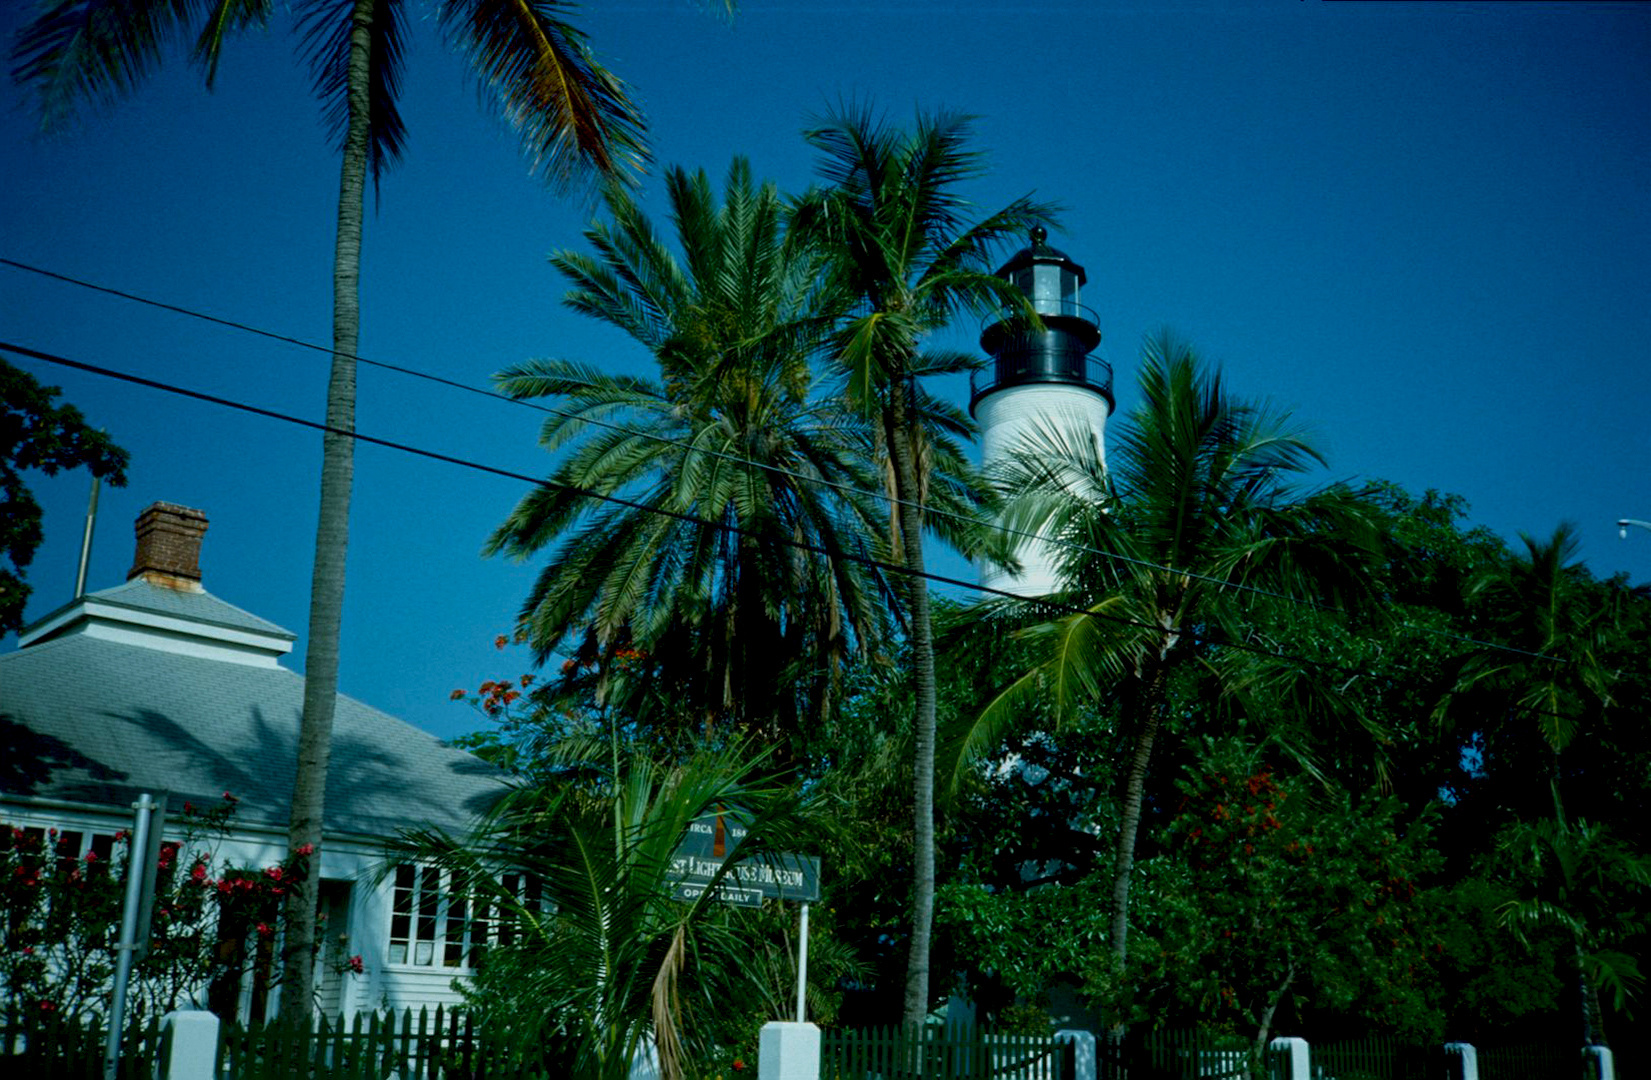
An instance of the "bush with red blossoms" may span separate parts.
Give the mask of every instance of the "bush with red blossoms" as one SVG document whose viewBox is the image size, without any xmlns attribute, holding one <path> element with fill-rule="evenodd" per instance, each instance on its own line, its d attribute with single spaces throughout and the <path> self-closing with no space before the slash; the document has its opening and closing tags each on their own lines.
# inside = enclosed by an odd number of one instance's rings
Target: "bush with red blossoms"
<svg viewBox="0 0 1651 1080">
<path fill-rule="evenodd" d="M 282 896 L 310 873 L 311 849 L 268 868 L 225 866 L 216 873 L 214 851 L 234 815 L 236 799 L 226 791 L 222 804 L 206 810 L 187 803 L 183 815 L 184 839 L 161 845 L 157 866 L 150 950 L 132 971 L 132 1013 L 142 1016 L 164 1013 L 206 995 L 220 1011 L 234 1011 L 246 967 L 253 968 L 255 1007 L 273 985 L 275 964 L 263 962 L 280 932 Z M 126 831 L 116 832 L 108 855 L 74 850 L 56 830 L 25 829 L 0 823 L 0 1002 L 56 1014 L 106 1010 L 112 987 L 130 845 Z M 363 971 L 357 959 L 337 965 L 340 971 Z"/>
</svg>

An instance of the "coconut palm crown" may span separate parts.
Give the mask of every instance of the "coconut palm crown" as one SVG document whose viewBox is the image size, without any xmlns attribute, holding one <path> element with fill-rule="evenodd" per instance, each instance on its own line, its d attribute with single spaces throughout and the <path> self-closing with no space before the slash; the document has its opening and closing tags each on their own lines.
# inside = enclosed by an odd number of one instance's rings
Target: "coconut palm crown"
<svg viewBox="0 0 1651 1080">
<path fill-rule="evenodd" d="M 882 577 L 874 438 L 868 426 L 809 365 L 824 323 L 812 313 L 809 264 L 785 239 L 783 201 L 772 184 L 755 185 L 747 162 L 733 162 L 720 203 L 704 173 L 672 168 L 665 179 L 681 259 L 625 194 L 608 195 L 609 217 L 585 234 L 594 254 L 560 251 L 551 260 L 572 285 L 566 305 L 622 330 L 651 353 L 658 378 L 618 375 L 562 359 L 529 362 L 500 372 L 497 383 L 511 396 L 556 401 L 540 437 L 545 450 L 566 454 L 545 484 L 525 497 L 496 531 L 485 550 L 523 559 L 550 552 L 519 616 L 540 661 L 564 651 L 568 675 L 590 677 L 599 701 L 638 719 L 691 705 L 703 729 L 726 721 L 772 743 L 828 702 L 835 669 L 846 656 L 884 643 L 890 626 Z"/>
<path fill-rule="evenodd" d="M 904 1021 L 920 1024 L 929 1009 L 929 947 L 934 895 L 934 781 L 936 706 L 934 647 L 922 545 L 925 526 L 957 540 L 951 517 L 924 517 L 923 507 L 932 499 L 935 455 L 921 422 L 924 398 L 918 384 L 922 376 L 974 366 L 974 357 L 921 350 L 925 339 L 963 312 L 1014 307 L 1032 313 L 1022 292 L 990 273 L 996 251 L 1055 213 L 1054 208 L 1024 197 L 978 219 L 958 188 L 983 172 L 981 155 L 970 149 L 971 119 L 952 113 L 919 114 L 910 132 L 887 124 L 868 108 L 847 106 L 821 119 L 804 136 L 819 152 L 817 172 L 826 185 L 799 200 L 793 226 L 817 246 L 825 297 L 839 316 L 827 353 L 844 373 L 848 400 L 876 424 L 886 452 L 893 509 L 891 544 L 905 571 L 899 587 L 909 614 L 906 637 L 914 676 L 914 891 Z"/>
</svg>

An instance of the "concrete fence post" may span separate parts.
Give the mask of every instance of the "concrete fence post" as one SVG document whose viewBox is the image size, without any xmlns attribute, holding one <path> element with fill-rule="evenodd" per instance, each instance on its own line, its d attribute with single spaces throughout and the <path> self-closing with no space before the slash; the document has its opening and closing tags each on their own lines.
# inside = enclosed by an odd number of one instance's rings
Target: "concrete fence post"
<svg viewBox="0 0 1651 1080">
<path fill-rule="evenodd" d="M 179 1010 L 168 1014 L 162 1019 L 163 1038 L 169 1037 L 169 1050 L 165 1056 L 165 1068 L 160 1080 L 217 1080 L 217 1056 L 219 1037 L 219 1018 L 210 1012 L 197 1010 Z"/>
<path fill-rule="evenodd" d="M 813 1023 L 783 1022 L 768 1022 L 761 1028 L 759 1038 L 758 1080 L 819 1080 L 821 1057 L 821 1030 Z"/>
<path fill-rule="evenodd" d="M 1054 1039 L 1059 1043 L 1073 1043 L 1074 1072 L 1070 1080 L 1097 1080 L 1098 1072 L 1098 1060 L 1096 1036 L 1090 1031 L 1078 1029 L 1064 1029 L 1054 1032 Z"/>
<path fill-rule="evenodd" d="M 1589 1080 L 1615 1080 L 1614 1059 L 1611 1049 L 1605 1046 L 1591 1045 L 1583 1048 L 1584 1076 Z"/>
<path fill-rule="evenodd" d="M 1268 1047 L 1268 1057 L 1272 1067 L 1269 1071 L 1274 1080 L 1311 1080 L 1311 1066 L 1309 1045 L 1306 1040 L 1298 1037 L 1278 1037 L 1271 1040 Z"/>
<path fill-rule="evenodd" d="M 1446 1065 L 1446 1075 L 1449 1080 L 1479 1080 L 1476 1048 L 1470 1043 L 1449 1043 L 1444 1046 Z"/>
</svg>

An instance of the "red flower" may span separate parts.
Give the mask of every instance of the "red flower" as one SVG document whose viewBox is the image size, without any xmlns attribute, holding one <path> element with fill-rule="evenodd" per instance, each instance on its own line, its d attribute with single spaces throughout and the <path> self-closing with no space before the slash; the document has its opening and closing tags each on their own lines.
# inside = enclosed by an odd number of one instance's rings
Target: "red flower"
<svg viewBox="0 0 1651 1080">
<path fill-rule="evenodd" d="M 237 797 L 227 790 L 222 793 L 222 798 L 226 801 L 232 804 L 239 801 Z"/>
<path fill-rule="evenodd" d="M 500 634 L 496 637 L 494 641 L 495 648 L 502 650 L 509 642 L 509 638 L 505 635 Z"/>
<path fill-rule="evenodd" d="M 88 851 L 84 857 L 84 861 L 89 864 L 95 863 L 97 861 L 97 857 L 96 853 L 92 851 Z"/>
<path fill-rule="evenodd" d="M 356 974 L 364 974 L 364 962 L 362 956 L 358 954 L 350 957 L 347 963 L 350 971 Z"/>
<path fill-rule="evenodd" d="M 34 951 L 33 946 L 24 946 L 22 949 L 22 953 L 25 955 L 33 955 Z"/>
<path fill-rule="evenodd" d="M 455 689 L 450 692 L 450 700 L 460 700 L 466 696 L 466 691 L 462 689 Z"/>
<path fill-rule="evenodd" d="M 295 852 L 297 855 L 306 856 L 313 854 L 314 848 L 313 844 L 306 843 L 297 848 Z"/>
<path fill-rule="evenodd" d="M 191 872 L 191 879 L 197 882 L 204 882 L 207 878 L 207 873 L 206 866 L 201 863 L 197 863 L 193 868 Z"/>
<path fill-rule="evenodd" d="M 257 924 L 256 929 L 259 935 L 265 937 L 271 937 L 274 930 L 265 923 L 261 922 Z"/>
<path fill-rule="evenodd" d="M 520 681 L 521 686 L 526 687 L 531 685 L 535 677 L 529 673 L 521 676 Z"/>
<path fill-rule="evenodd" d="M 746 1066 L 742 1059 L 736 1058 L 732 1064 L 733 1071 L 743 1071 Z"/>
<path fill-rule="evenodd" d="M 284 872 L 280 866 L 272 866 L 265 869 L 264 874 L 272 880 L 277 882 L 281 880 Z"/>
</svg>

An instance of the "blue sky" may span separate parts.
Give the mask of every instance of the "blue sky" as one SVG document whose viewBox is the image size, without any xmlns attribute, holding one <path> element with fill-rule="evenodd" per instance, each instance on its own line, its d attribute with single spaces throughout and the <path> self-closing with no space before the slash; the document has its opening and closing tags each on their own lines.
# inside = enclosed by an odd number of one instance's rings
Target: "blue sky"
<svg viewBox="0 0 1651 1080">
<path fill-rule="evenodd" d="M 682 3 L 591 3 L 577 20 L 647 110 L 657 159 L 722 174 L 736 153 L 791 191 L 811 181 L 811 153 L 798 135 L 809 117 L 844 99 L 871 100 L 899 120 L 921 106 L 972 113 L 992 171 L 969 192 L 984 209 L 1031 190 L 1068 208 L 1053 241 L 1084 265 L 1125 412 L 1142 337 L 1166 325 L 1221 363 L 1234 390 L 1293 409 L 1331 459 L 1327 479 L 1380 478 L 1464 495 L 1475 521 L 1510 537 L 1577 521 L 1594 571 L 1651 581 L 1651 532 L 1617 539 L 1617 517 L 1651 518 L 1651 257 L 1651 12 L 1636 5 L 1208 3 L 1157 5 L 922 2 L 831 4 L 749 0 L 732 24 Z M 337 162 L 285 20 L 235 43 L 210 95 L 186 63 L 172 62 L 120 105 L 42 141 L 15 86 L 0 113 L 0 256 L 310 341 L 327 342 Z M 361 353 L 480 386 L 503 365 L 552 355 L 642 371 L 649 360 L 622 337 L 564 310 L 547 252 L 579 243 L 591 207 L 543 191 L 416 4 L 403 107 L 411 135 L 405 163 L 386 177 L 365 237 Z M 524 670 L 521 652 L 495 653 L 534 570 L 477 555 L 485 537 L 522 493 L 521 485 L 364 446 L 358 451 L 341 689 L 445 736 L 472 725 L 448 691 Z M 224 599 L 304 633 L 320 452 L 314 433 L 26 361 L 134 453 L 130 486 L 104 493 L 90 586 L 118 584 L 130 564 L 132 519 L 157 498 L 206 510 L 205 586 Z M 319 420 L 327 357 L 0 267 L 0 339 Z M 532 412 L 362 368 L 358 420 L 361 431 L 536 475 L 546 472 Z M 40 483 L 48 539 L 32 570 L 32 620 L 69 598 L 88 482 L 72 475 Z M 22 5 L 4 5 L 0 30 L 10 40 Z M 643 198 L 662 217 L 660 185 L 650 179 Z"/>
</svg>

